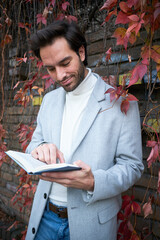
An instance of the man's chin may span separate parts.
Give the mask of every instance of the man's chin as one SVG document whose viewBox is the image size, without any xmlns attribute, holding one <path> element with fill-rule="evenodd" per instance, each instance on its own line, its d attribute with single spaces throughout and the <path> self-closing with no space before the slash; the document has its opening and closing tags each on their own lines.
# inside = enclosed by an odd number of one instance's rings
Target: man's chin
<svg viewBox="0 0 160 240">
<path fill-rule="evenodd" d="M 63 87 L 66 92 L 73 92 L 71 91 L 75 90 L 76 86 L 75 88 L 65 87 Z"/>
<path fill-rule="evenodd" d="M 64 86 L 63 87 L 66 92 L 70 92 L 74 91 L 77 87 L 77 86 L 78 85 L 74 86 L 71 84 Z"/>
</svg>

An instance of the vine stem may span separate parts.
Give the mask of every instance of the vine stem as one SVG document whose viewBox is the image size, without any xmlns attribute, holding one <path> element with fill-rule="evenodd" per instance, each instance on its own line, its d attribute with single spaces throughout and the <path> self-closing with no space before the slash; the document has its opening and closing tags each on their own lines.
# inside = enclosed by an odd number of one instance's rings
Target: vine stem
<svg viewBox="0 0 160 240">
<path fill-rule="evenodd" d="M 151 181 L 153 177 L 152 170 L 152 166 L 151 168 L 151 175 L 148 183 L 147 188 L 145 192 L 145 194 L 142 201 L 140 205 L 142 206 L 146 198 L 146 196 L 148 192 L 148 190 L 150 186 Z"/>
<path fill-rule="evenodd" d="M 1 112 L 0 121 L 1 122 L 3 117 L 4 111 L 4 89 L 3 85 L 4 77 L 4 56 L 5 44 L 2 49 L 2 64 L 1 79 L 1 85 L 2 99 L 2 108 Z"/>
<path fill-rule="evenodd" d="M 157 131 L 152 127 L 144 123 L 143 124 L 143 125 L 151 129 L 155 132 L 157 138 L 158 144 L 160 142 L 159 139 L 159 137 Z"/>
<path fill-rule="evenodd" d="M 153 108 L 149 110 L 151 111 L 148 111 L 144 118 L 143 123 L 144 125 L 144 121 L 145 122 L 147 117 L 150 113 L 151 112 L 157 108 L 160 107 L 160 105 L 158 105 Z"/>
<path fill-rule="evenodd" d="M 1 53 L 2 59 L 2 63 L 1 78 L 1 82 L 0 80 L 1 85 L 2 101 L 2 108 L 0 118 L 0 122 L 2 121 L 4 113 L 5 106 L 4 99 L 4 89 L 3 85 L 4 79 L 4 72 L 5 60 L 4 56 L 5 48 L 5 42 L 2 48 L 2 55 Z M 4 38 L 4 40 L 7 35 L 9 30 L 9 25 L 8 27 Z M 5 15 L 8 19 L 8 16 L 6 12 L 4 12 Z M 4 10 L 2 5 L 0 4 L 1 9 Z"/>
</svg>

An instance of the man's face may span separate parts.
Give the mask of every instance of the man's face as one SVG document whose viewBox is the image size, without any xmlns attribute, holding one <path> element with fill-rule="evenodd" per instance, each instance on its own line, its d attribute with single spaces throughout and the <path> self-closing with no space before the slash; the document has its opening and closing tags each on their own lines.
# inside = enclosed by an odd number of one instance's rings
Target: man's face
<svg viewBox="0 0 160 240">
<path fill-rule="evenodd" d="M 71 49 L 65 38 L 57 38 L 52 44 L 41 48 L 40 50 L 40 54 L 42 61 L 48 72 L 52 78 L 54 80 L 68 92 L 73 91 L 83 80 L 87 74 L 87 70 L 84 66 L 82 62 L 85 58 L 85 51 L 83 45 L 79 50 L 79 56 Z"/>
</svg>

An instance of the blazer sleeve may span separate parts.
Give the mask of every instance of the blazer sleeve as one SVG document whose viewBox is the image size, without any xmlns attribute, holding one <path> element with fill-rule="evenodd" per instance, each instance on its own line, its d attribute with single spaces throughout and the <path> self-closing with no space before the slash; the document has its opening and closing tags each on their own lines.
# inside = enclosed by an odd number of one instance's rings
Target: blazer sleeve
<svg viewBox="0 0 160 240">
<path fill-rule="evenodd" d="M 89 198 L 88 195 L 84 190 L 83 193 L 83 198 L 85 202 L 92 203 L 96 201 L 111 198 L 116 196 L 127 190 L 130 187 L 140 178 L 144 168 L 142 161 L 142 151 L 141 134 L 141 130 L 139 113 L 138 106 L 137 102 L 130 102 L 130 107 L 126 115 L 124 114 L 118 139 L 117 147 L 115 157 L 115 165 L 107 170 L 100 169 L 93 171 L 95 182 L 94 190 L 91 196 Z"/>
<path fill-rule="evenodd" d="M 37 118 L 37 124 L 31 140 L 31 141 L 28 146 L 26 150 L 26 153 L 31 153 L 32 151 L 33 150 L 41 144 L 45 142 L 44 141 L 42 131 L 42 127 L 41 120 L 43 113 L 43 108 L 45 100 L 45 95 L 44 97 L 38 113 Z"/>
</svg>

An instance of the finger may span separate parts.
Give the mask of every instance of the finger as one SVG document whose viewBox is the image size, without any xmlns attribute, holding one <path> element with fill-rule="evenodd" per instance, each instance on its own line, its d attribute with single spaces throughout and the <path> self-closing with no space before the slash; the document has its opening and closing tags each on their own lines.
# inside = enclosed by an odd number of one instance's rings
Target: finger
<svg viewBox="0 0 160 240">
<path fill-rule="evenodd" d="M 38 159 L 41 161 L 45 162 L 44 153 L 43 154 L 42 146 L 39 146 L 37 149 Z"/>
<path fill-rule="evenodd" d="M 56 157 L 57 159 L 56 153 L 57 149 L 55 145 L 53 144 L 52 143 L 49 147 L 50 163 L 50 164 L 54 163 L 55 165 L 56 161 Z"/>
<path fill-rule="evenodd" d="M 57 158 L 59 159 L 60 163 L 64 163 L 65 162 L 63 153 L 59 150 L 57 148 Z"/>
<path fill-rule="evenodd" d="M 36 159 L 38 159 L 38 154 L 36 149 L 35 149 L 31 152 L 31 156 L 35 158 Z"/>
<path fill-rule="evenodd" d="M 43 151 L 44 161 L 48 164 L 52 163 L 51 162 L 50 155 L 50 148 L 48 144 L 45 144 L 41 146 L 41 150 Z"/>
<path fill-rule="evenodd" d="M 47 177 L 43 175 L 41 175 L 40 178 L 41 179 L 46 181 L 55 182 L 64 186 L 67 187 L 71 185 L 71 180 L 69 179 L 64 179 L 66 178 L 61 179 L 52 177 Z"/>
<path fill-rule="evenodd" d="M 46 172 L 42 173 L 43 178 L 44 177 L 56 179 L 63 179 L 68 178 L 69 172 Z"/>
<path fill-rule="evenodd" d="M 90 168 L 91 167 L 82 161 L 80 160 L 77 161 L 75 161 L 74 164 L 80 167 L 85 170 L 89 170 Z"/>
</svg>

